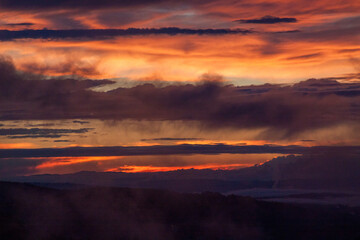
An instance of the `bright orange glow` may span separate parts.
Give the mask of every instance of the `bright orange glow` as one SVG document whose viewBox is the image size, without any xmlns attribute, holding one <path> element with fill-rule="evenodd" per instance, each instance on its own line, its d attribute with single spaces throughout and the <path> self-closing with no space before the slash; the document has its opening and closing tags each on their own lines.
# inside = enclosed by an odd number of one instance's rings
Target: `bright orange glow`
<svg viewBox="0 0 360 240">
<path fill-rule="evenodd" d="M 271 47 L 261 35 L 233 36 L 224 38 L 203 36 L 151 36 L 131 38 L 124 37 L 115 39 L 111 41 L 52 41 L 24 40 L 20 42 L 4 42 L 0 48 L 0 53 L 5 54 L 13 49 L 20 53 L 20 57 L 13 55 L 17 69 L 46 75 L 57 76 L 68 74 L 76 74 L 84 77 L 107 78 L 126 78 L 132 80 L 185 81 L 200 81 L 202 75 L 208 73 L 216 73 L 228 80 L 234 78 L 237 84 L 245 85 L 250 82 L 261 83 L 267 82 L 274 83 L 287 83 L 312 78 L 339 76 L 356 71 L 349 61 L 349 54 L 341 50 L 359 48 L 359 44 L 349 43 L 325 42 L 320 45 L 312 42 L 296 41 L 284 42 L 281 47 L 282 51 L 272 54 L 262 54 L 262 49 Z M 357 57 L 359 53 L 353 52 L 350 57 Z M 77 48 L 75 56 L 70 49 Z M 63 68 L 62 65 L 70 65 L 72 68 Z M 307 55 L 312 57 L 302 57 Z M 39 68 L 34 68 L 34 64 Z"/>
<path fill-rule="evenodd" d="M 253 166 L 255 164 L 206 164 L 202 165 L 184 166 L 164 167 L 144 166 L 138 166 L 126 165 L 122 167 L 107 169 L 106 172 L 124 172 L 128 173 L 147 172 L 163 172 L 181 170 L 187 170 L 192 169 L 201 170 L 205 169 L 220 170 L 231 170 Z"/>
<path fill-rule="evenodd" d="M 61 157 L 41 158 L 30 158 L 32 159 L 43 160 L 47 160 L 47 161 L 37 166 L 36 169 L 52 168 L 54 167 L 70 165 L 88 162 L 92 162 L 115 160 L 123 158 L 121 157 L 117 156 L 113 156 L 107 157 L 109 156 L 105 157 Z"/>
<path fill-rule="evenodd" d="M 124 144 L 121 146 L 158 146 L 160 142 L 161 143 L 166 143 L 166 145 L 181 145 L 185 144 L 194 145 L 215 145 L 219 144 L 230 145 L 237 145 L 241 146 L 246 145 L 257 145 L 270 144 L 272 143 L 267 141 L 261 140 L 246 140 L 242 141 L 218 140 L 195 140 L 177 141 L 155 140 L 151 140 L 151 138 L 148 142 L 142 141 L 129 144 Z"/>
<path fill-rule="evenodd" d="M 214 145 L 218 144 L 233 145 L 241 145 L 239 146 L 246 145 L 258 145 L 269 144 L 269 142 L 262 140 L 254 140 L 236 141 L 226 141 L 206 140 L 193 140 L 191 141 L 178 141 L 175 143 L 180 144 L 195 144 Z"/>
<path fill-rule="evenodd" d="M 103 145 L 98 145 L 84 144 L 72 144 L 68 145 L 61 148 L 74 147 L 103 147 Z"/>
<path fill-rule="evenodd" d="M 160 145 L 157 143 L 153 143 L 141 141 L 139 142 L 137 142 L 128 144 L 124 144 L 121 146 L 127 147 L 136 146 L 141 147 L 152 146 L 156 146 Z"/>
<path fill-rule="evenodd" d="M 35 144 L 31 143 L 0 143 L 0 149 L 14 149 L 31 148 L 35 148 L 36 146 Z"/>
<path fill-rule="evenodd" d="M 173 171 L 183 169 L 213 169 L 230 170 L 253 166 L 253 165 L 262 163 L 280 155 L 278 154 L 229 154 L 209 155 L 196 154 L 192 155 L 162 155 L 158 156 L 154 155 L 146 156 L 113 156 L 105 157 L 101 156 L 91 157 L 52 157 L 28 158 L 38 162 L 38 166 L 35 168 L 38 174 L 49 174 L 47 173 L 58 174 L 71 173 L 87 169 L 88 171 L 111 172 L 156 172 Z"/>
</svg>

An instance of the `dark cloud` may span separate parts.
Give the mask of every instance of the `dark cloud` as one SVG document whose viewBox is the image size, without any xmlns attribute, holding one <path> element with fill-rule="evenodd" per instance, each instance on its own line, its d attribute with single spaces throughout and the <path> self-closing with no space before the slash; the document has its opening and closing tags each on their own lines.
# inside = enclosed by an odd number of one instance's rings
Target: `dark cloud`
<svg viewBox="0 0 360 240">
<path fill-rule="evenodd" d="M 165 0 L 134 0 L 130 1 L 126 0 L 105 0 L 101 1 L 95 0 L 84 0 L 80 1 L 64 0 L 56 0 L 52 1 L 40 0 L 20 0 L 16 1 L 8 0 L 0 0 L 0 7 L 5 9 L 20 10 L 49 10 L 47 9 L 57 10 L 60 8 L 74 9 L 78 8 L 83 9 L 99 9 L 119 7 L 125 7 L 141 5 L 150 5 L 163 2 L 175 2 L 177 1 Z"/>
<path fill-rule="evenodd" d="M 264 17 L 257 19 L 245 19 L 235 20 L 235 22 L 237 22 L 245 24 L 268 24 L 285 23 L 293 23 L 297 22 L 297 20 L 296 18 L 292 18 L 286 17 L 285 18 L 270 16 L 264 16 Z"/>
<path fill-rule="evenodd" d="M 4 129 L 0 129 L 0 136 L 4 136 L 11 139 L 28 138 L 59 138 L 63 136 L 67 136 L 69 134 L 80 134 L 87 133 L 87 132 L 92 129 L 87 128 L 77 129 L 56 129 L 34 128 L 11 128 L 7 129 L 3 128 Z"/>
<path fill-rule="evenodd" d="M 287 58 L 286 60 L 306 60 L 315 58 L 319 57 L 323 55 L 322 53 L 312 53 L 314 54 L 309 54 L 297 56 Z"/>
<path fill-rule="evenodd" d="M 153 138 L 151 139 L 141 139 L 141 141 L 186 141 L 199 140 L 203 140 L 203 138 Z"/>
<path fill-rule="evenodd" d="M 232 153 L 236 154 L 245 153 L 302 153 L 306 148 L 302 147 L 264 146 L 237 146 L 218 144 L 220 145 L 194 145 L 184 144 L 182 145 L 173 145 L 165 146 L 167 145 L 145 146 L 121 147 L 82 147 L 60 148 L 32 149 L 0 149 L 0 158 L 16 158 L 39 157 L 67 157 L 74 156 L 72 157 L 89 156 L 130 156 L 153 155 L 164 155 L 187 154 L 209 154 Z"/>
<path fill-rule="evenodd" d="M 4 25 L 12 27 L 23 26 L 31 26 L 35 25 L 34 23 L 26 22 L 23 22 L 19 23 L 8 23 Z"/>
<path fill-rule="evenodd" d="M 291 146 L 265 145 L 249 145 L 243 146 L 219 144 L 213 145 L 185 144 L 180 145 L 165 145 L 143 146 L 136 146 L 124 147 L 120 146 L 112 147 L 80 147 L 58 148 L 28 149 L 0 149 L 0 158 L 18 158 L 41 157 L 66 157 L 97 156 L 134 156 L 155 155 L 200 154 L 219 154 L 223 153 L 234 154 L 271 153 L 286 154 L 300 154 L 316 152 L 331 152 L 336 151 L 353 152 L 360 153 L 360 147 L 345 146 L 343 147 L 313 147 Z"/>
<path fill-rule="evenodd" d="M 73 123 L 81 124 L 81 125 L 85 124 L 89 124 L 91 122 L 87 121 L 75 120 L 74 119 Z"/>
<path fill-rule="evenodd" d="M 17 39 L 69 39 L 78 38 L 91 40 L 98 39 L 111 38 L 121 36 L 131 36 L 152 35 L 156 35 L 160 34 L 165 35 L 176 35 L 180 34 L 191 35 L 215 35 L 238 34 L 245 34 L 252 33 L 252 30 L 236 29 L 193 29 L 183 28 L 170 27 L 166 28 L 139 28 L 117 29 L 81 29 L 59 30 L 50 30 L 46 29 L 38 30 L 30 30 L 32 29 L 15 31 L 5 30 L 0 30 L 0 41 L 9 41 Z"/>
<path fill-rule="evenodd" d="M 299 41 L 318 42 L 340 42 L 344 44 L 348 44 L 350 46 L 354 44 L 356 45 L 358 42 L 360 30 L 360 16 L 351 17 L 340 19 L 330 22 L 326 22 L 309 26 L 302 27 L 299 32 L 291 32 L 287 33 L 277 34 L 268 35 L 269 39 L 268 40 L 272 48 L 275 43 L 295 42 Z"/>
<path fill-rule="evenodd" d="M 44 127 L 55 126 L 55 124 L 51 123 L 44 123 L 42 124 L 25 124 L 25 127 Z"/>
<path fill-rule="evenodd" d="M 360 48 L 352 48 L 348 49 L 350 48 L 346 48 L 344 49 L 338 50 L 339 53 L 351 53 L 360 52 Z"/>
<path fill-rule="evenodd" d="M 335 80 L 345 80 L 349 81 L 356 80 L 358 82 L 360 79 L 360 73 L 349 73 L 351 74 L 346 74 L 340 77 L 335 77 L 331 79 Z"/>
<path fill-rule="evenodd" d="M 120 88 L 105 92 L 95 92 L 88 88 L 112 82 L 103 81 L 64 79 L 42 80 L 28 79 L 27 75 L 21 74 L 17 72 L 9 59 L 3 59 L 0 65 L 0 120 L 32 120 L 66 119 L 139 120 L 167 120 L 198 121 L 208 128 L 220 128 L 224 127 L 243 128 L 265 128 L 269 130 L 269 134 L 275 136 L 280 132 L 284 133 L 283 137 L 288 137 L 304 131 L 332 126 L 344 123 L 358 123 L 360 118 L 360 83 L 342 83 L 329 79 L 313 79 L 288 86 L 266 84 L 258 86 L 249 86 L 237 87 L 217 82 L 207 82 L 197 85 L 173 85 L 162 87 L 156 87 L 151 84 L 144 84 L 129 88 Z"/>
<path fill-rule="evenodd" d="M 79 1 L 65 0 L 55 0 L 51 1 L 41 0 L 19 0 L 15 1 L 9 0 L 0 0 L 0 8 L 7 10 L 36 11 L 34 12 L 58 11 L 59 9 L 66 10 L 74 11 L 78 11 L 105 10 L 103 9 L 109 10 L 120 9 L 137 10 L 140 8 L 147 8 L 151 10 L 155 8 L 160 8 L 162 11 L 172 9 L 183 9 L 187 6 L 199 6 L 208 4 L 214 2 L 223 3 L 222 1 L 216 0 L 184 0 L 182 1 L 172 0 L 106 0 L 101 1 L 95 0 L 83 0 Z"/>
<path fill-rule="evenodd" d="M 272 32 L 269 34 L 263 34 L 265 45 L 258 50 L 261 54 L 272 55 L 277 55 L 288 51 L 283 46 L 293 45 L 297 43 L 304 43 L 306 42 L 314 44 L 324 44 L 327 46 L 334 44 L 344 49 L 336 50 L 341 53 L 356 54 L 356 48 L 346 49 L 346 47 L 358 45 L 360 34 L 360 16 L 350 17 L 322 22 L 304 26 L 296 25 L 299 29 L 294 31 L 276 32 Z M 316 56 L 310 56 L 311 57 L 318 57 Z M 290 58 L 289 60 L 294 60 Z"/>
<path fill-rule="evenodd" d="M 39 134 L 37 135 L 19 135 L 11 136 L 7 136 L 7 138 L 12 139 L 17 139 L 34 138 L 60 138 L 64 136 L 68 136 L 66 135 L 50 134 Z"/>
<path fill-rule="evenodd" d="M 285 34 L 294 33 L 298 33 L 302 31 L 298 30 L 289 30 L 287 31 L 283 31 L 271 32 L 274 34 Z"/>
<path fill-rule="evenodd" d="M 2 128 L 4 129 L 0 129 L 0 135 L 4 136 L 15 135 L 29 135 L 48 134 L 58 134 L 77 133 L 85 133 L 89 131 L 90 130 L 89 128 L 75 129 L 56 129 L 36 128 L 12 128 L 6 129 Z"/>
</svg>

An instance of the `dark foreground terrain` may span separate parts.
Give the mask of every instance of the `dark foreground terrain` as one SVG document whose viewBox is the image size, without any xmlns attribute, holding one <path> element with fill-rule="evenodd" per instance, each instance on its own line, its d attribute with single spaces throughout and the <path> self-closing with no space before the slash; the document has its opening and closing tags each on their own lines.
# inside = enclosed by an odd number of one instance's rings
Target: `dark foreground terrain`
<svg viewBox="0 0 360 240">
<path fill-rule="evenodd" d="M 153 190 L 114 188 L 88 188 L 72 190 L 62 190 L 39 187 L 26 184 L 0 182 L 0 240 L 32 239 L 36 240 L 47 239 L 143 239 L 165 240 L 178 239 L 296 239 L 360 239 L 360 209 L 341 206 L 325 206 L 292 204 L 265 202 L 243 197 L 233 196 L 225 196 L 215 193 L 189 194 L 157 190 Z"/>
</svg>

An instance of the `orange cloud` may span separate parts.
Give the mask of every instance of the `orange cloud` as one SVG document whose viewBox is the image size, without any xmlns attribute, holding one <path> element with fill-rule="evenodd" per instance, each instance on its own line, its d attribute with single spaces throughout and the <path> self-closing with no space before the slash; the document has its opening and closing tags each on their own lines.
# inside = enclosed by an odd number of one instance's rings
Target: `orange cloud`
<svg viewBox="0 0 360 240">
<path fill-rule="evenodd" d="M 263 82 L 278 83 L 288 83 L 314 77 L 318 78 L 336 76 L 356 71 L 349 61 L 349 52 L 340 52 L 345 49 L 355 49 L 360 47 L 359 43 L 335 42 L 309 42 L 308 40 L 294 39 L 282 41 L 283 36 L 277 36 L 274 40 L 266 39 L 266 35 L 253 34 L 246 36 L 231 35 L 225 38 L 220 36 L 152 36 L 123 37 L 111 40 L 89 42 L 73 41 L 47 41 L 31 40 L 12 42 L 4 42 L 0 48 L 0 53 L 5 54 L 14 51 L 18 53 L 12 55 L 18 68 L 24 71 L 30 71 L 34 73 L 55 76 L 76 74 L 85 77 L 108 78 L 124 78 L 130 80 L 195 81 L 200 81 L 202 75 L 208 73 L 216 73 L 237 84 L 259 83 Z M 356 57 L 358 53 L 354 52 L 351 56 Z M 271 43 L 275 40 L 282 44 Z"/>
<path fill-rule="evenodd" d="M 147 172 L 164 172 L 169 171 L 184 170 L 193 169 L 200 170 L 204 169 L 221 170 L 232 170 L 247 167 L 253 166 L 253 164 L 247 164 L 243 163 L 245 164 L 208 164 L 200 165 L 184 166 L 162 167 L 154 166 L 148 165 L 150 166 L 144 166 L 126 165 L 121 167 L 113 168 L 105 170 L 107 172 L 124 172 L 128 173 Z"/>
</svg>

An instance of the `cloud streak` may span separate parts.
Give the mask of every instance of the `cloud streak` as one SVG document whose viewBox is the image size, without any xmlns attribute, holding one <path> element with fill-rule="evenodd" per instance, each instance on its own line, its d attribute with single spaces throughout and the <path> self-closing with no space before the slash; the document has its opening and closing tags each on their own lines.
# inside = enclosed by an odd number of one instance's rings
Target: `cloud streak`
<svg viewBox="0 0 360 240">
<path fill-rule="evenodd" d="M 22 26 L 27 27 L 35 25 L 34 23 L 26 22 L 23 22 L 19 23 L 11 23 L 3 24 L 6 26 L 15 27 Z"/>
<path fill-rule="evenodd" d="M 239 23 L 246 24 L 269 24 L 286 23 L 293 23 L 297 22 L 297 19 L 295 18 L 284 17 L 286 18 L 270 16 L 264 16 L 264 17 L 256 19 L 244 19 L 236 20 L 234 21 Z"/>
<path fill-rule="evenodd" d="M 180 145 L 165 145 L 143 146 L 135 146 L 125 147 L 121 146 L 109 147 L 80 147 L 58 148 L 26 149 L 0 149 L 0 158 L 32 158 L 55 157 L 62 157 L 107 156 L 135 156 L 158 155 L 170 155 L 203 154 L 220 154 L 224 153 L 231 154 L 259 154 L 266 153 L 289 154 L 300 154 L 322 152 L 338 152 L 342 151 L 360 153 L 360 148 L 356 146 L 331 147 L 323 146 L 312 147 L 292 146 L 262 145 L 253 145 L 243 146 L 219 144 L 212 145 L 202 144 L 182 144 Z"/>
<path fill-rule="evenodd" d="M 68 136 L 68 134 L 82 134 L 87 133 L 87 132 L 92 129 L 87 128 L 75 129 L 56 129 L 36 128 L 4 128 L 0 129 L 0 136 L 4 136 L 4 137 L 12 139 L 27 138 L 59 138 L 63 136 Z"/>
<path fill-rule="evenodd" d="M 186 28 L 169 27 L 165 28 L 139 28 L 117 29 L 81 29 L 59 30 L 50 30 L 46 29 L 38 30 L 33 30 L 31 29 L 14 31 L 8 30 L 0 30 L 0 41 L 10 41 L 18 39 L 88 39 L 88 40 L 112 38 L 122 36 L 133 36 L 156 35 L 217 35 L 240 34 L 248 34 L 253 32 L 252 30 L 240 29 L 192 29 Z"/>
<path fill-rule="evenodd" d="M 201 140 L 205 140 L 202 138 L 153 138 L 151 139 L 141 139 L 141 141 L 188 141 Z"/>
<path fill-rule="evenodd" d="M 57 0 L 53 1 L 37 0 L 20 0 L 15 2 L 10 0 L 2 0 L 0 3 L 0 7 L 5 9 L 20 10 L 33 10 L 38 9 L 36 10 L 58 9 L 59 7 L 69 9 L 77 8 L 82 9 L 95 9 L 104 8 L 125 7 L 147 5 L 164 2 L 173 2 L 170 0 L 154 0 L 150 1 L 146 0 L 122 1 L 105 0 L 101 1 L 95 0 L 75 1 L 67 0 Z"/>
</svg>

